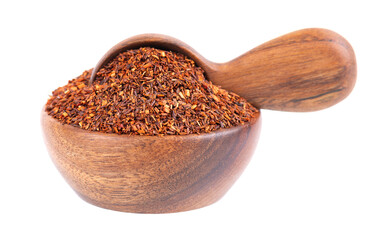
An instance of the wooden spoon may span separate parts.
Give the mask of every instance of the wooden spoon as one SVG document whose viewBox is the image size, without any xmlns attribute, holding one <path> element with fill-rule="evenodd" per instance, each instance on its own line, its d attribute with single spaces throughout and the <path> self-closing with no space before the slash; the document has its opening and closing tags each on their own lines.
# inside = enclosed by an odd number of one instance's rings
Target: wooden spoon
<svg viewBox="0 0 378 240">
<path fill-rule="evenodd" d="M 156 34 L 144 34 L 129 38 L 117 44 L 104 55 L 93 70 L 90 84 L 92 84 L 97 72 L 105 65 L 120 53 L 130 49 L 148 46 L 182 53 L 194 60 L 198 66 L 202 67 L 205 71 L 207 79 L 218 85 L 243 97 L 258 108 L 288 111 L 297 111 L 301 112 L 319 110 L 332 106 L 342 100 L 350 93 L 354 86 L 356 78 L 356 64 L 355 55 L 351 46 L 345 39 L 336 33 L 325 29 L 312 28 L 296 31 L 277 38 L 259 46 L 231 61 L 219 64 L 207 60 L 188 45 L 172 37 Z"/>
</svg>

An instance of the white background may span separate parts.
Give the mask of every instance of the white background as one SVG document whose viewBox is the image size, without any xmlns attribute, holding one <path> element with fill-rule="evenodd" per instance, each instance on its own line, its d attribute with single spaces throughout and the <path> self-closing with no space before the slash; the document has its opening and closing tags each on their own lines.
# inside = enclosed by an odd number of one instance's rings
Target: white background
<svg viewBox="0 0 378 240">
<path fill-rule="evenodd" d="M 0 79 L 0 126 L 1 130 L 0 173 L 0 239 L 267 239 L 378 239 L 378 137 L 377 96 L 378 16 L 374 1 L 245 1 L 143 1 L 0 1 Z M 269 40 L 289 32 L 308 27 L 328 28 L 344 36 L 354 48 L 357 57 L 358 69 L 357 85 L 351 95 L 338 105 L 322 111 L 307 113 L 291 113 L 262 110 L 263 126 L 258 146 L 249 166 L 227 195 L 214 205 L 201 209 L 182 213 L 153 215 L 124 213 L 102 209 L 86 203 L 77 196 L 59 174 L 48 155 L 42 139 L 39 116 L 43 105 L 52 91 L 93 66 L 107 50 L 119 41 L 137 34 L 153 32 L 170 35 L 187 43 L 208 59 L 217 62 L 225 62 Z"/>
</svg>

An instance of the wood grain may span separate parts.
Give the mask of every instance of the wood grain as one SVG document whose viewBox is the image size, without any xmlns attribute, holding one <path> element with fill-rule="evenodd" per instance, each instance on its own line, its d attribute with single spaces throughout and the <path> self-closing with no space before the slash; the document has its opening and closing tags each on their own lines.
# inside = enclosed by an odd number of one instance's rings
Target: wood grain
<svg viewBox="0 0 378 240">
<path fill-rule="evenodd" d="M 71 126 L 62 124 L 42 111 L 41 120 L 44 138 L 50 155 L 57 168 L 69 184 L 78 194 L 82 198 L 88 202 L 101 207 L 119 211 L 145 213 L 164 213 L 185 211 L 203 207 L 215 202 L 225 194 L 242 172 L 250 160 L 258 140 L 261 124 L 260 116 L 251 124 L 199 135 L 171 136 L 158 137 L 154 136 L 128 136 L 87 131 Z"/>
<path fill-rule="evenodd" d="M 220 64 L 212 62 L 206 59 L 188 45 L 183 42 L 168 36 L 156 34 L 144 34 L 129 38 L 117 44 L 106 53 L 94 68 L 93 75 L 103 66 L 118 54 L 129 49 L 147 46 L 183 53 L 195 61 L 197 65 L 204 69 L 207 77 L 213 83 L 242 96 L 255 106 L 262 109 L 269 109 L 285 111 L 314 111 L 329 107 L 341 101 L 352 91 L 356 80 L 356 60 L 352 47 L 343 37 L 334 32 L 324 29 L 313 28 L 300 30 L 277 38 L 249 51 L 241 56 L 229 62 Z"/>
<path fill-rule="evenodd" d="M 304 29 L 283 36 L 266 43 L 229 62 L 218 65 L 213 70 L 208 70 L 207 74 L 213 82 L 244 97 L 258 108 L 288 111 L 312 111 L 327 108 L 343 100 L 353 89 L 356 79 L 356 60 L 352 47 L 343 37 L 331 31 L 324 29 Z"/>
</svg>

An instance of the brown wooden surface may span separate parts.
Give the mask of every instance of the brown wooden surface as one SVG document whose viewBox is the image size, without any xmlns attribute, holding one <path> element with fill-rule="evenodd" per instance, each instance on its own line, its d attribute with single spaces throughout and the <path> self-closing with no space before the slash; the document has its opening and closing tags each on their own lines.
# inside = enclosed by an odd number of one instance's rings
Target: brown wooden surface
<svg viewBox="0 0 378 240">
<path fill-rule="evenodd" d="M 194 60 L 197 64 L 205 70 L 207 77 L 210 81 L 242 96 L 258 108 L 288 111 L 311 111 L 323 109 L 332 106 L 343 99 L 350 93 L 354 86 L 356 78 L 356 62 L 353 50 L 349 43 L 341 36 L 329 30 L 313 28 L 315 29 L 305 29 L 290 33 L 268 42 L 227 63 L 219 64 L 208 61 L 186 44 L 168 36 L 156 34 L 147 34 L 135 36 L 120 42 L 107 52 L 94 69 L 94 73 L 119 53 L 129 49 L 137 48 L 143 46 L 149 46 L 183 53 Z"/>
<path fill-rule="evenodd" d="M 63 125 L 42 111 L 41 121 L 45 142 L 50 155 L 55 165 L 69 184 L 84 200 L 101 207 L 120 211 L 146 213 L 164 213 L 190 210 L 206 206 L 220 199 L 237 179 L 248 163 L 257 143 L 261 125 L 260 117 L 252 124 L 200 135 L 172 136 L 157 137 L 153 136 L 128 136 L 87 131 L 68 125 Z"/>
</svg>

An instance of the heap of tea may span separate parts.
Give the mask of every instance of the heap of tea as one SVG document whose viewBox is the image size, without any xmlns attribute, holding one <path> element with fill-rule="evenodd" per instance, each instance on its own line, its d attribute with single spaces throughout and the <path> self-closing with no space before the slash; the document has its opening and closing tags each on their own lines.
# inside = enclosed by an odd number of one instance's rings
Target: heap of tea
<svg viewBox="0 0 378 240">
<path fill-rule="evenodd" d="M 130 50 L 120 54 L 98 72 L 95 81 L 90 85 L 91 70 L 87 71 L 64 86 L 55 90 L 47 102 L 46 107 L 47 113 L 61 122 L 67 124 L 87 130 L 130 135 L 180 135 L 206 133 L 219 129 L 245 124 L 254 120 L 258 111 L 244 99 L 237 95 L 214 85 L 205 78 L 203 70 L 195 65 L 194 61 L 181 54 L 152 48 L 147 47 L 138 49 Z"/>
</svg>

